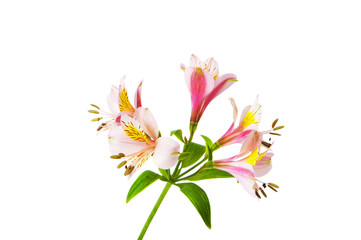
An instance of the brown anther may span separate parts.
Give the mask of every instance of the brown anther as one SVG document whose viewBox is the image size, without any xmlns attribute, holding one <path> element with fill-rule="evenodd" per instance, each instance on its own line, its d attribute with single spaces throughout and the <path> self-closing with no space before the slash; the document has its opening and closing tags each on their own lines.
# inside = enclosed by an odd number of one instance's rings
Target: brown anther
<svg viewBox="0 0 361 240">
<path fill-rule="evenodd" d="M 100 125 L 97 129 L 97 131 L 99 131 L 104 127 L 101 126 Z"/>
<path fill-rule="evenodd" d="M 276 192 L 279 192 L 277 190 L 270 185 L 268 185 L 269 188 Z"/>
<path fill-rule="evenodd" d="M 255 193 L 258 198 L 261 199 L 261 196 L 259 194 L 257 189 L 255 189 Z"/>
<path fill-rule="evenodd" d="M 264 187 L 262 188 L 266 188 L 266 186 L 267 186 L 264 182 L 262 186 Z"/>
<path fill-rule="evenodd" d="M 264 141 L 262 141 L 261 144 L 268 148 L 272 147 L 271 146 L 271 144 Z"/>
<path fill-rule="evenodd" d="M 273 129 L 276 125 L 278 121 L 278 119 L 274 120 L 274 122 L 272 123 L 272 127 Z"/>
<path fill-rule="evenodd" d="M 274 131 L 279 130 L 283 128 L 284 128 L 284 126 L 281 126 L 277 127 L 273 129 Z"/>
<path fill-rule="evenodd" d="M 127 162 L 128 161 L 124 161 L 120 163 L 117 167 L 119 169 L 124 166 Z"/>
<path fill-rule="evenodd" d="M 126 176 L 130 174 L 134 169 L 134 166 L 129 166 L 126 170 L 124 174 L 124 176 Z"/>
<path fill-rule="evenodd" d="M 274 135 L 281 136 L 281 134 L 270 132 L 271 135 Z"/>
<path fill-rule="evenodd" d="M 91 106 L 97 108 L 99 111 L 100 109 L 100 108 L 94 104 L 90 104 Z"/>
<path fill-rule="evenodd" d="M 279 188 L 279 186 L 273 183 L 268 183 L 269 186 L 273 186 L 275 188 Z"/>
<path fill-rule="evenodd" d="M 267 195 L 266 194 L 262 188 L 259 189 L 264 197 L 267 198 Z"/>
<path fill-rule="evenodd" d="M 118 159 L 123 158 L 121 156 L 117 155 L 113 155 L 109 157 L 113 159 Z"/>
</svg>

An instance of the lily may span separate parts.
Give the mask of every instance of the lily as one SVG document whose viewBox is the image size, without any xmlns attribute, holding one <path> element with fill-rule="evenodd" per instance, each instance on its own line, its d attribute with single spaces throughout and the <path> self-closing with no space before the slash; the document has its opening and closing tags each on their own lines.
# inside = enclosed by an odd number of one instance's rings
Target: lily
<svg viewBox="0 0 361 240">
<path fill-rule="evenodd" d="M 181 68 L 185 73 L 185 78 L 186 84 L 189 90 L 191 95 L 191 99 L 192 109 L 190 122 L 191 128 L 191 132 L 194 131 L 205 110 L 210 102 L 216 97 L 237 81 L 236 75 L 232 74 L 227 74 L 219 76 L 219 70 L 218 63 L 212 58 L 207 59 L 206 61 L 201 61 L 196 55 L 191 55 L 190 62 L 190 66 L 187 67 L 183 64 L 181 64 Z"/>
<path fill-rule="evenodd" d="M 261 106 L 258 101 L 258 96 L 253 105 L 246 106 L 242 112 L 238 126 L 236 126 L 236 122 L 238 114 L 238 109 L 235 102 L 233 98 L 230 98 L 230 101 L 233 108 L 233 122 L 225 134 L 219 139 L 217 141 L 214 146 L 217 148 L 228 145 L 236 143 L 242 143 L 251 132 L 258 129 L 258 125 L 261 119 Z"/>
<path fill-rule="evenodd" d="M 256 141 L 251 140 L 247 137 L 248 142 L 246 144 L 244 149 L 237 155 L 233 157 L 221 160 L 216 160 L 212 163 L 214 168 L 227 172 L 236 178 L 237 180 L 251 196 L 260 198 L 259 191 L 263 196 L 268 197 L 264 191 L 267 186 L 271 188 L 272 190 L 277 191 L 278 186 L 272 183 L 265 183 L 256 178 L 263 176 L 268 173 L 271 169 L 271 158 L 273 157 L 273 153 L 269 152 L 270 148 L 260 154 L 260 144 L 259 139 Z M 255 145 L 257 145 L 252 152 L 245 157 L 241 157 Z"/>
<path fill-rule="evenodd" d="M 153 154 L 153 159 L 158 168 L 169 169 L 177 163 L 180 150 L 180 144 L 168 137 L 160 137 L 158 126 L 155 119 L 149 109 L 142 107 L 138 107 L 134 111 L 132 115 L 122 115 L 120 124 L 114 123 L 114 126 L 110 128 L 108 139 L 109 141 L 112 158 L 126 158 L 126 160 L 119 164 L 118 169 L 125 165 L 126 170 L 124 175 L 132 176 Z"/>
<path fill-rule="evenodd" d="M 127 90 L 125 86 L 125 75 L 120 81 L 119 87 L 113 86 L 111 87 L 111 91 L 107 98 L 108 106 L 110 110 L 110 113 L 102 110 L 95 105 L 91 105 L 100 111 L 94 110 L 89 110 L 89 112 L 97 114 L 102 114 L 108 120 L 101 124 L 97 131 L 104 130 L 102 131 L 108 130 L 112 127 L 114 122 L 118 125 L 120 125 L 122 116 L 127 115 L 133 117 L 137 108 L 142 107 L 141 99 L 142 81 L 139 84 L 135 93 L 134 100 L 134 106 L 130 103 Z M 93 119 L 93 121 L 99 121 L 103 119 L 103 117 Z"/>
</svg>

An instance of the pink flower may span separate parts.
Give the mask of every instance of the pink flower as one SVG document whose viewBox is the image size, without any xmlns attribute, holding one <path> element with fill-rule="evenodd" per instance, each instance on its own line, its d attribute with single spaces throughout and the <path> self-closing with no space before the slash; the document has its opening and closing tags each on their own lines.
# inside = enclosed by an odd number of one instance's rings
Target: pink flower
<svg viewBox="0 0 361 240">
<path fill-rule="evenodd" d="M 185 67 L 182 63 L 181 69 L 185 71 L 185 80 L 188 88 L 191 94 L 192 111 L 190 120 L 192 125 L 196 126 L 208 105 L 212 100 L 229 87 L 235 82 L 237 81 L 235 74 L 227 74 L 218 76 L 219 72 L 218 65 L 216 61 L 212 58 L 210 58 L 203 62 L 196 56 L 192 55 L 190 59 L 190 67 Z"/>
<path fill-rule="evenodd" d="M 126 166 L 125 174 L 130 176 L 138 169 L 153 155 L 154 163 L 160 168 L 167 169 L 175 165 L 178 159 L 180 148 L 180 144 L 168 137 L 158 137 L 158 126 L 155 119 L 148 108 L 139 107 L 133 111 L 132 116 L 126 114 L 122 116 L 120 125 L 115 123 L 109 132 L 109 138 L 110 150 L 114 158 L 120 158 L 125 157 L 127 159 L 121 163 L 118 167 Z"/>
<path fill-rule="evenodd" d="M 106 122 L 102 123 L 98 130 L 98 131 L 103 130 L 107 130 L 111 128 L 115 121 L 118 125 L 120 124 L 122 115 L 127 115 L 133 117 L 134 114 L 137 108 L 142 107 L 141 98 L 142 80 L 139 84 L 134 97 L 134 106 L 130 103 L 127 90 L 125 86 L 125 75 L 120 81 L 119 88 L 113 85 L 110 93 L 107 98 L 108 106 L 111 112 L 107 112 L 103 111 L 97 107 L 100 111 L 103 116 L 108 119 Z M 103 117 L 100 117 L 99 120 L 103 119 Z"/>
<path fill-rule="evenodd" d="M 217 141 L 215 145 L 217 148 L 220 147 L 236 143 L 242 143 L 251 132 L 258 129 L 258 125 L 261 119 L 261 106 L 258 102 L 258 97 L 252 106 L 250 105 L 245 107 L 241 115 L 239 124 L 235 127 L 236 122 L 238 113 L 237 107 L 233 98 L 230 99 L 233 109 L 233 122 L 230 127 L 224 135 Z"/>
<path fill-rule="evenodd" d="M 268 173 L 271 169 L 271 158 L 273 157 L 273 153 L 269 152 L 269 149 L 262 153 L 259 153 L 260 149 L 260 140 L 258 137 L 254 138 L 255 136 L 247 137 L 244 149 L 237 155 L 233 157 L 221 160 L 217 160 L 213 161 L 213 167 L 220 170 L 225 171 L 229 173 L 235 177 L 242 185 L 251 196 L 257 197 L 261 198 L 258 192 L 261 192 L 266 198 L 266 195 L 263 189 L 267 186 L 276 191 L 273 187 L 278 186 L 273 184 L 269 185 L 257 179 L 256 177 L 261 177 Z M 242 158 L 242 156 L 248 153 L 248 156 Z M 248 151 L 253 148 L 253 151 L 250 152 Z M 255 141 L 250 139 L 258 139 Z M 257 185 L 261 182 L 261 186 Z"/>
</svg>

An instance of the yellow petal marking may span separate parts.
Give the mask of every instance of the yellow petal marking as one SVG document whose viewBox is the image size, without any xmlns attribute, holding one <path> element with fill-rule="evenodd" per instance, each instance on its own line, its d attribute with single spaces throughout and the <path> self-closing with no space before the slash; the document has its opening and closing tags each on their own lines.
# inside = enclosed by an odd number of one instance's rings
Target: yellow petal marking
<svg viewBox="0 0 361 240">
<path fill-rule="evenodd" d="M 149 143 L 149 139 L 143 130 L 136 128 L 131 122 L 129 123 L 124 123 L 124 125 L 123 129 L 126 135 L 132 139 L 138 142 L 142 142 Z"/>
<path fill-rule="evenodd" d="M 256 163 L 259 155 L 258 154 L 258 148 L 256 148 L 248 157 L 247 155 L 246 162 L 252 165 L 253 166 L 255 166 Z"/>
<path fill-rule="evenodd" d="M 261 106 L 257 106 L 259 107 L 253 112 L 251 110 L 252 108 L 248 111 L 246 115 L 242 121 L 242 129 L 244 129 L 252 124 L 260 124 L 258 123 L 260 122 L 256 121 L 256 117 L 255 117 L 258 111 L 260 110 Z"/>
<path fill-rule="evenodd" d="M 133 112 L 135 111 L 134 108 L 129 101 L 127 90 L 124 88 L 123 88 L 120 93 L 119 96 L 120 99 L 119 108 L 120 111 L 126 111 Z"/>
</svg>

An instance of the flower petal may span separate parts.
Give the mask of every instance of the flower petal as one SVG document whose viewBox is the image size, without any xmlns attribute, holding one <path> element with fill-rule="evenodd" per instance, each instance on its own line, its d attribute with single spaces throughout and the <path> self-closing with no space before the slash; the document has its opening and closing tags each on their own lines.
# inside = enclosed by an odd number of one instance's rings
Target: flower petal
<svg viewBox="0 0 361 240">
<path fill-rule="evenodd" d="M 190 58 L 190 66 L 195 68 L 199 68 L 202 67 L 202 63 L 200 59 L 196 56 L 193 54 L 192 54 Z"/>
<path fill-rule="evenodd" d="M 125 153 L 123 154 L 127 155 L 140 151 L 140 150 L 148 147 L 148 145 L 144 142 L 139 142 L 132 139 L 127 136 L 124 131 L 122 127 L 123 126 L 114 126 L 110 128 L 108 138 L 111 155 L 116 155 L 120 153 Z"/>
<path fill-rule="evenodd" d="M 217 78 L 219 74 L 219 70 L 218 63 L 213 59 L 215 58 L 210 58 L 205 61 L 204 61 L 202 65 L 203 65 L 202 68 L 207 71 L 211 73 L 214 79 L 218 79 Z"/>
<path fill-rule="evenodd" d="M 247 135 L 247 136 L 243 143 L 240 151 L 239 156 L 242 156 L 246 154 L 250 153 L 254 151 L 256 147 L 258 147 L 262 140 L 262 136 L 263 134 L 257 131 L 253 130 Z"/>
<path fill-rule="evenodd" d="M 120 113 L 119 106 L 119 91 L 117 87 L 113 85 L 112 86 L 111 91 L 107 98 L 108 106 L 110 110 L 114 115 L 118 115 L 119 111 Z"/>
<path fill-rule="evenodd" d="M 138 86 L 137 90 L 135 94 L 134 100 L 134 104 L 135 108 L 138 108 L 142 106 L 141 99 L 141 94 L 143 81 L 142 80 Z"/>
<path fill-rule="evenodd" d="M 179 143 L 168 137 L 161 137 L 156 140 L 156 145 L 153 157 L 154 161 L 158 168 L 167 169 L 171 168 L 172 167 L 177 163 L 180 149 L 180 147 Z"/>
<path fill-rule="evenodd" d="M 258 95 L 253 105 L 251 106 L 247 106 L 244 110 L 242 114 L 240 124 L 238 128 L 243 130 L 252 125 L 258 125 L 261 119 L 261 106 L 258 101 Z"/>
<path fill-rule="evenodd" d="M 262 157 L 260 154 L 260 157 L 261 159 L 257 161 L 256 165 L 254 166 L 255 176 L 260 177 L 261 177 L 267 174 L 272 168 L 271 158 L 272 158 L 274 154 L 270 152 L 266 152 Z"/>
<path fill-rule="evenodd" d="M 140 108 L 137 108 L 134 115 L 135 119 L 139 122 L 140 126 L 145 132 L 147 134 L 154 140 L 157 139 L 158 135 L 158 126 L 156 121 L 154 117 L 148 108 L 138 107 Z"/>
</svg>

